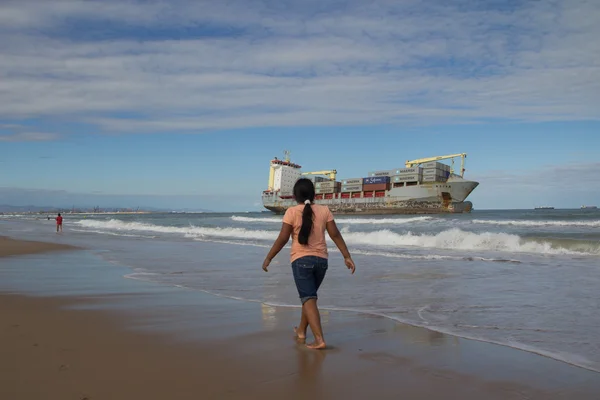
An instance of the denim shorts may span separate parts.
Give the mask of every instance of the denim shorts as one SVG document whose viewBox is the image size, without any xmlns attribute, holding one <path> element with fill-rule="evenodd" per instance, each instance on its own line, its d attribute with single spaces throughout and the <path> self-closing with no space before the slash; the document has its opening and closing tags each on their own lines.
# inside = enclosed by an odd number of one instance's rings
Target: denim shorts
<svg viewBox="0 0 600 400">
<path fill-rule="evenodd" d="M 303 304 L 310 299 L 317 299 L 317 292 L 326 274 L 328 266 L 328 259 L 316 256 L 305 256 L 297 259 L 292 262 L 292 268 L 294 279 L 302 304 Z"/>
</svg>

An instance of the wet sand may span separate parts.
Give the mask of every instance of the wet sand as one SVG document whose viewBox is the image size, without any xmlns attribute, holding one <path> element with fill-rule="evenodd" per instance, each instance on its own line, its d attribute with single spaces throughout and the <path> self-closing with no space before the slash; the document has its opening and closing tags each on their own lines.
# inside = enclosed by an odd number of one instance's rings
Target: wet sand
<svg viewBox="0 0 600 400">
<path fill-rule="evenodd" d="M 277 308 L 220 299 L 208 295 L 172 289 L 154 295 L 152 285 L 131 280 L 128 285 L 148 287 L 147 293 L 112 292 L 102 295 L 25 296 L 17 294 L 0 294 L 0 399 L 32 399 L 341 399 L 375 398 L 380 399 L 598 399 L 600 375 L 539 356 L 499 346 L 466 340 L 397 323 L 383 318 L 340 312 L 323 315 L 325 332 L 330 348 L 324 351 L 311 351 L 293 340 L 291 327 L 298 316 L 297 310 Z M 56 247 L 20 243 L 39 255 L 48 248 L 51 252 L 43 255 L 46 268 L 53 263 Z M 47 279 L 25 263 L 15 272 L 26 275 L 29 267 L 32 279 Z M 100 291 L 105 283 L 90 277 Z M 4 273 L 0 257 L 0 280 Z M 182 337 L 173 332 L 187 332 Z"/>
<path fill-rule="evenodd" d="M 35 254 L 56 251 L 72 250 L 77 248 L 76 247 L 64 244 L 21 240 L 17 240 L 4 236 L 0 236 L 0 257 L 30 254 Z"/>
</svg>

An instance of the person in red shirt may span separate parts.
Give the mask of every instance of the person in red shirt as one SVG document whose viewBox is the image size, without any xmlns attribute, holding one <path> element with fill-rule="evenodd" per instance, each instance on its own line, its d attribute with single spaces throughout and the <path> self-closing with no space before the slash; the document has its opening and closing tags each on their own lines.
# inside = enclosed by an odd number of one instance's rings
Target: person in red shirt
<svg viewBox="0 0 600 400">
<path fill-rule="evenodd" d="M 56 218 L 56 222 L 57 226 L 56 229 L 58 234 L 60 228 L 60 232 L 62 232 L 62 224 L 63 218 L 59 212 L 58 215 Z"/>
</svg>

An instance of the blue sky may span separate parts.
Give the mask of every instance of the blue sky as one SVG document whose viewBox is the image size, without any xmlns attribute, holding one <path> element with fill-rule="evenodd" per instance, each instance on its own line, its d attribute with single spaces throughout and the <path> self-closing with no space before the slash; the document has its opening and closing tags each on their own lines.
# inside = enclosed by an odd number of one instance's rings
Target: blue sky
<svg viewBox="0 0 600 400">
<path fill-rule="evenodd" d="M 225 210 L 260 210 L 260 193 L 266 186 L 269 159 L 290 149 L 293 160 L 309 170 L 336 168 L 340 178 L 361 176 L 372 170 L 399 167 L 407 159 L 462 152 L 468 152 L 466 176 L 481 182 L 470 198 L 476 208 L 528 208 L 542 204 L 566 207 L 600 203 L 600 96 L 599 3 L 580 1 L 531 2 L 353 1 L 245 1 L 219 2 L 185 1 L 151 3 L 106 1 L 1 2 L 0 7 L 0 198 L 0 204 L 139 206 Z"/>
</svg>

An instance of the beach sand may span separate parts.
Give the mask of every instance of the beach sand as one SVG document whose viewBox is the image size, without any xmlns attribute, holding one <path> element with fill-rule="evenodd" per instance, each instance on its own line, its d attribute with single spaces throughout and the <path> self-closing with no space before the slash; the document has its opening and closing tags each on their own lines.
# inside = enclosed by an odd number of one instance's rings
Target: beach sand
<svg viewBox="0 0 600 400">
<path fill-rule="evenodd" d="M 148 301 L 148 294 L 129 293 L 81 296 L 24 296 L 11 291 L 0 292 L 0 400 L 47 399 L 321 399 L 596 399 L 600 389 L 600 374 L 532 354 L 500 346 L 463 339 L 397 323 L 384 318 L 340 312 L 324 314 L 324 327 L 330 348 L 324 351 L 310 351 L 293 339 L 291 329 L 299 311 L 220 299 L 189 291 L 181 295 L 200 300 L 198 304 L 179 311 L 176 289 L 170 289 Z M 49 264 L 56 250 L 67 250 L 64 246 L 2 239 L 2 255 L 51 252 L 47 254 Z M 189 334 L 182 337 L 160 327 L 174 327 Z M 28 274 L 25 267 L 15 273 Z M 130 285 L 147 285 L 132 280 Z M 0 279 L 3 271 L 0 257 Z"/>
<path fill-rule="evenodd" d="M 17 240 L 4 236 L 0 236 L 0 257 L 30 254 L 35 254 L 56 251 L 71 250 L 77 248 L 70 245 L 35 241 Z"/>
</svg>

